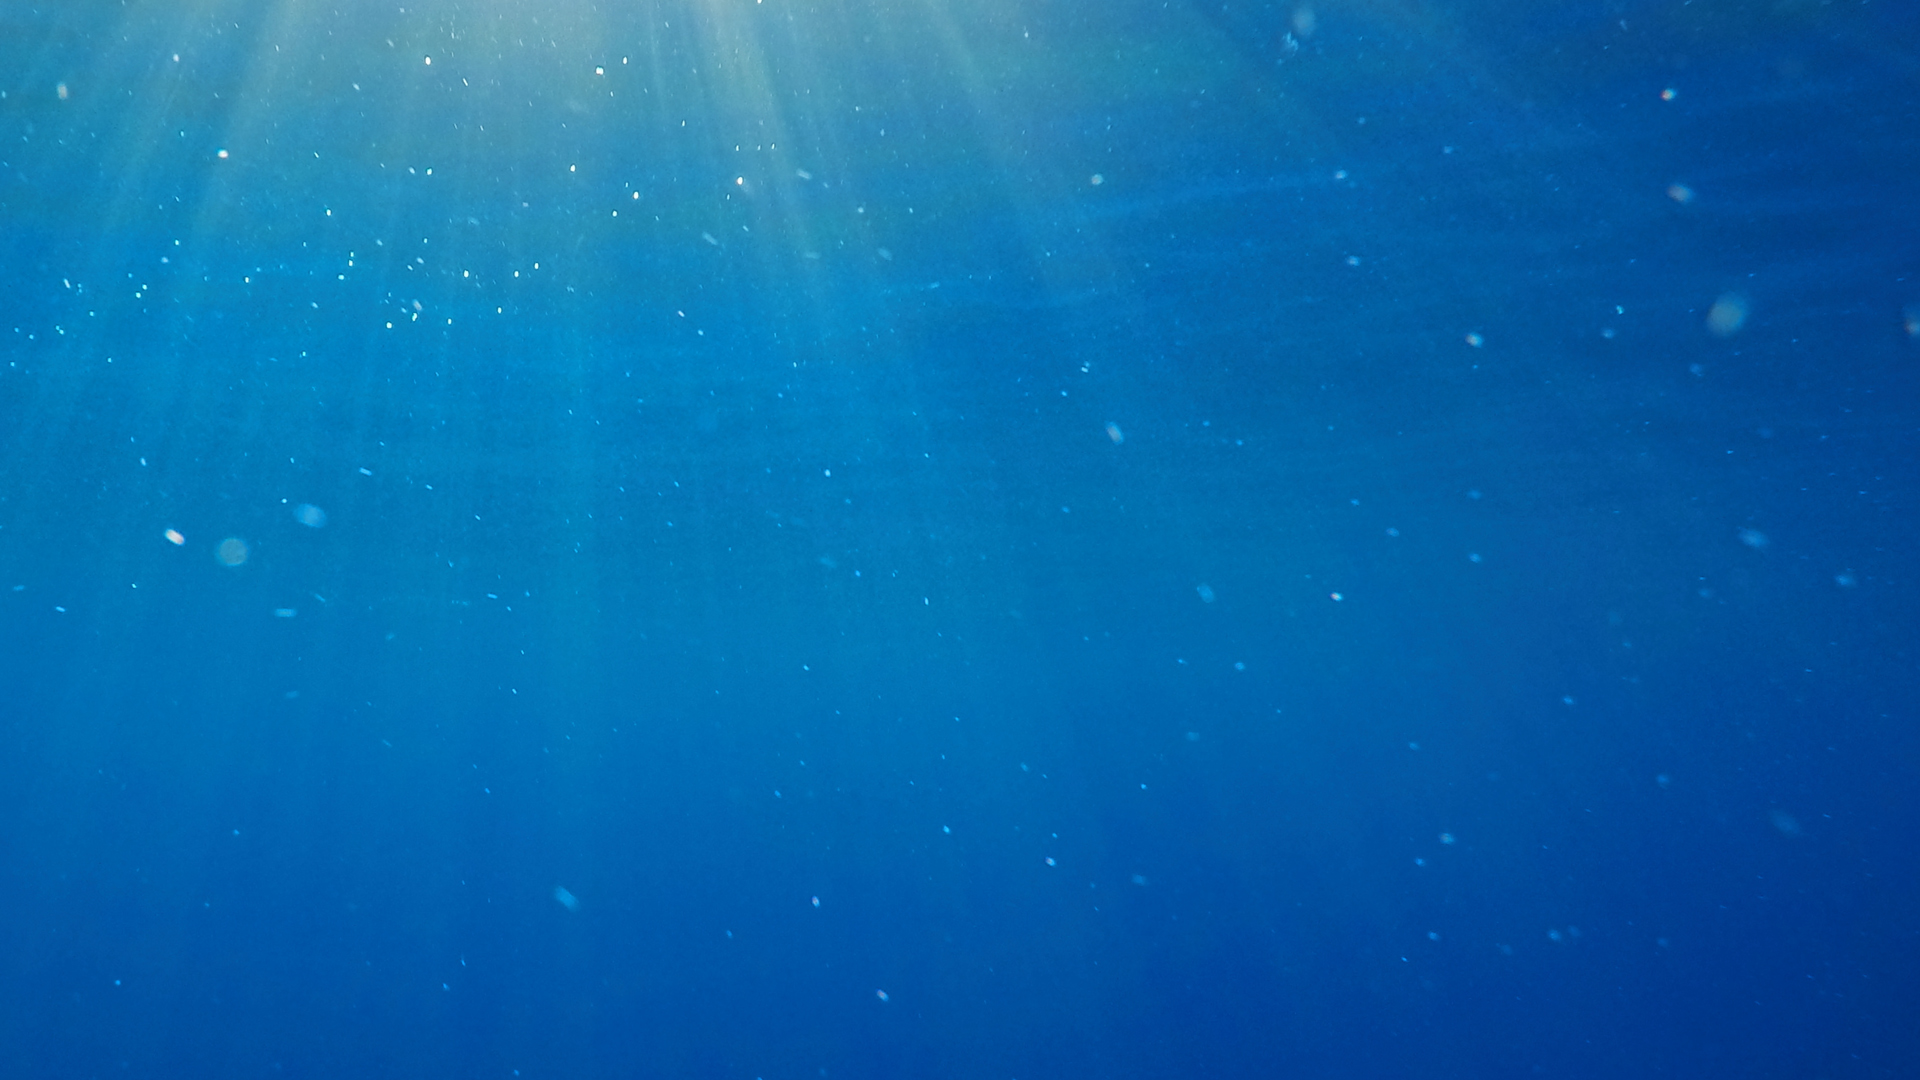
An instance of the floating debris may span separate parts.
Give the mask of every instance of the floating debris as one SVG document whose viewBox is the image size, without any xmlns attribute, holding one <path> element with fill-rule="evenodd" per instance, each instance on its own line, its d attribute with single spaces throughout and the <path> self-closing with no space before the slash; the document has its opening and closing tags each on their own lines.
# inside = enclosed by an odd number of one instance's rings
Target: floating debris
<svg viewBox="0 0 1920 1080">
<path fill-rule="evenodd" d="M 1749 314 L 1749 305 L 1745 298 L 1735 293 L 1726 293 L 1718 298 L 1709 311 L 1706 322 L 1710 332 L 1719 337 L 1727 337 L 1737 332 L 1744 326 Z"/>
<path fill-rule="evenodd" d="M 228 567 L 239 567 L 249 559 L 250 550 L 247 544 L 239 538 L 230 537 L 221 541 L 216 547 L 215 556 L 217 561 Z"/>
</svg>

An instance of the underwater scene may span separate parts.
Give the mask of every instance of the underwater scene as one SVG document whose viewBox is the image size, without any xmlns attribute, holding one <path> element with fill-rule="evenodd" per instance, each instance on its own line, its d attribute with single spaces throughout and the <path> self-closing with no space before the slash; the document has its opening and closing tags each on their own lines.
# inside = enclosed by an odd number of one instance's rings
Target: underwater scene
<svg viewBox="0 0 1920 1080">
<path fill-rule="evenodd" d="M 1114 1078 L 1894 1078 L 1920 1075 L 1920 552 L 1920 8 L 1890 0 L 59 0 L 0 2 L 0 1074 L 52 1078 L 1083 1080 Z"/>
</svg>

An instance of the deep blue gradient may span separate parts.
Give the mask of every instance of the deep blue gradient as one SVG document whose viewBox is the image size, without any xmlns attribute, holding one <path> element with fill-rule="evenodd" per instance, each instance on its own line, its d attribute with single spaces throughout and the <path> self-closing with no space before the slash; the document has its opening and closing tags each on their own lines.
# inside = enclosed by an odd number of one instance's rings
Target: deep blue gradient
<svg viewBox="0 0 1920 1080">
<path fill-rule="evenodd" d="M 1920 18 L 1889 0 L 1259 5 L 702 0 L 698 3 L 0 1 L 0 1074 L 28 1077 L 568 1078 L 1905 1077 L 1920 1071 L 1915 497 L 1920 461 Z"/>
</svg>

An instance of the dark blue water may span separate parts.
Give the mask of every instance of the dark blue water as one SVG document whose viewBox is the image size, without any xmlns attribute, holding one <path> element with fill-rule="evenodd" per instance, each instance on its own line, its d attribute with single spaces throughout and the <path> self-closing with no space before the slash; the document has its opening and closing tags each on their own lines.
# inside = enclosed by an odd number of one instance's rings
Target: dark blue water
<svg viewBox="0 0 1920 1080">
<path fill-rule="evenodd" d="M 25 1077 L 983 1077 L 1903 1077 L 1920 1070 L 1915 501 L 1920 425 L 1920 16 L 1890 0 L 1588 4 L 706 3 L 0 2 L 0 1074 Z"/>
</svg>

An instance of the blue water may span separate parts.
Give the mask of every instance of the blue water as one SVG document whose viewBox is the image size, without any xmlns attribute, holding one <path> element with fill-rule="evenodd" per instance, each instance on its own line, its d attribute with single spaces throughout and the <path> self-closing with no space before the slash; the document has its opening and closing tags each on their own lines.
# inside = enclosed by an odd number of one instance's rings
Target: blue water
<svg viewBox="0 0 1920 1080">
<path fill-rule="evenodd" d="M 0 1 L 0 1075 L 314 1078 L 1899 1077 L 1920 1074 L 1915 542 L 1920 373 L 1920 16 L 1894 1 L 1239 4 L 712 0 L 702 3 Z"/>
</svg>

